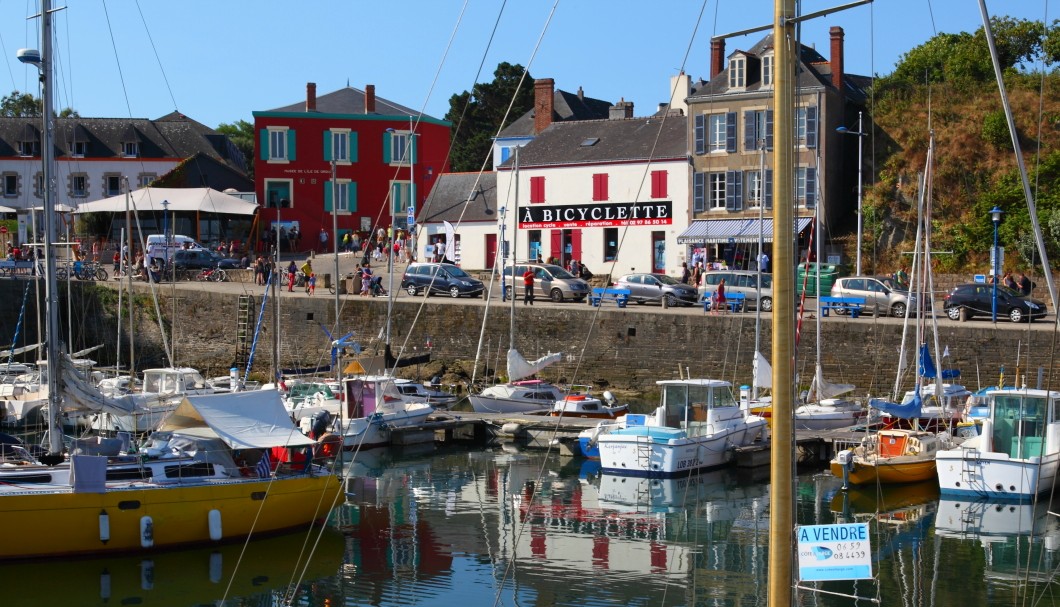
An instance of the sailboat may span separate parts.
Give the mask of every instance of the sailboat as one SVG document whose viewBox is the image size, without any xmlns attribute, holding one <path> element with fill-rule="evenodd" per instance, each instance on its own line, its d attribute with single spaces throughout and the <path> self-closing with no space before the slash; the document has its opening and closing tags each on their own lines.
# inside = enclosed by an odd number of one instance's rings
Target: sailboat
<svg viewBox="0 0 1060 607">
<path fill-rule="evenodd" d="M 48 453 L 18 466 L 0 466 L 0 515 L 6 523 L 5 541 L 0 546 L 0 560 L 127 552 L 248 538 L 249 534 L 301 527 L 326 517 L 340 492 L 340 482 L 330 471 L 312 464 L 271 466 L 274 453 L 277 461 L 291 455 L 290 448 L 306 449 L 315 443 L 296 432 L 276 395 L 260 392 L 214 396 L 188 396 L 153 437 L 151 446 L 130 460 L 115 463 L 106 455 L 73 454 L 66 458 L 58 414 L 66 397 L 77 398 L 59 380 L 69 368 L 63 355 L 58 318 L 55 257 L 54 180 L 49 177 L 53 166 L 51 81 L 52 13 L 49 0 L 44 1 L 41 9 L 43 53 L 24 49 L 18 54 L 40 64 L 44 94 L 44 149 L 46 328 L 45 341 L 48 359 Z"/>
</svg>

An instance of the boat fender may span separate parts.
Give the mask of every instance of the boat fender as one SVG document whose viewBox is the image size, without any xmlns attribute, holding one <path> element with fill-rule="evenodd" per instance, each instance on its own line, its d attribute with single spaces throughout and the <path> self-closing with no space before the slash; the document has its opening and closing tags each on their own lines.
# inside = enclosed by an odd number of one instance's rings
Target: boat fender
<svg viewBox="0 0 1060 607">
<path fill-rule="evenodd" d="M 104 603 L 108 602 L 112 595 L 111 586 L 112 588 L 111 575 L 108 570 L 105 569 L 100 575 L 100 597 Z"/>
<path fill-rule="evenodd" d="M 516 435 L 520 433 L 522 429 L 522 424 L 515 422 L 509 422 L 502 425 L 501 429 L 502 433 L 509 435 Z"/>
<path fill-rule="evenodd" d="M 154 542 L 153 519 L 149 516 L 143 516 L 140 520 L 140 543 L 143 548 L 148 548 L 152 547 Z"/>
<path fill-rule="evenodd" d="M 1055 423 L 1051 423 L 1047 426 L 1046 433 L 1046 437 L 1047 453 L 1055 453 L 1060 450 L 1060 426 Z"/>
<path fill-rule="evenodd" d="M 992 443 L 993 439 L 993 420 L 989 418 L 983 421 L 982 428 L 979 438 L 979 450 L 982 452 L 989 452 L 993 451 L 993 447 Z"/>
<path fill-rule="evenodd" d="M 215 551 L 211 553 L 209 561 L 209 577 L 212 584 L 220 584 L 223 580 L 223 560 L 222 553 L 218 551 Z"/>
<path fill-rule="evenodd" d="M 109 516 L 105 509 L 100 511 L 99 518 L 99 529 L 100 541 L 105 545 L 110 539 L 110 525 Z"/>
<path fill-rule="evenodd" d="M 617 402 L 616 397 L 609 391 L 605 390 L 602 395 L 604 400 L 608 405 L 615 406 Z"/>
<path fill-rule="evenodd" d="M 211 540 L 218 541 L 223 538 L 222 527 L 222 519 L 221 512 L 216 509 L 211 509 L 208 514 L 209 535 Z"/>
<path fill-rule="evenodd" d="M 155 577 L 154 566 L 154 562 L 151 560 L 145 560 L 140 563 L 141 575 L 141 589 L 146 590 L 153 590 Z"/>
</svg>

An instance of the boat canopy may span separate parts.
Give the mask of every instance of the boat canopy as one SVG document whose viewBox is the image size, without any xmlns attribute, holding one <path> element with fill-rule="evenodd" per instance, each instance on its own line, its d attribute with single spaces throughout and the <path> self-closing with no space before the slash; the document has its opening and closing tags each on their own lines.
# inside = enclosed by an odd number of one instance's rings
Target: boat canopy
<svg viewBox="0 0 1060 607">
<path fill-rule="evenodd" d="M 299 446 L 314 445 L 315 441 L 301 434 L 294 425 L 284 407 L 279 392 L 268 390 L 246 392 L 208 395 L 185 396 L 174 412 L 162 423 L 159 430 L 206 438 L 219 438 L 233 449 L 254 448 L 269 448 L 277 446 Z"/>
</svg>

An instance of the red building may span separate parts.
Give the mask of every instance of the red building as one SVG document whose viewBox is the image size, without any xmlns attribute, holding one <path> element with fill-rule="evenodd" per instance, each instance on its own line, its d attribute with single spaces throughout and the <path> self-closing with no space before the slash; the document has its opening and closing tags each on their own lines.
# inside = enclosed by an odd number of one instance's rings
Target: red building
<svg viewBox="0 0 1060 607">
<path fill-rule="evenodd" d="M 275 226 L 278 219 L 287 232 L 295 225 L 302 237 L 297 250 L 321 249 L 320 231 L 328 234 L 327 250 L 333 246 L 332 208 L 337 216 L 338 237 L 355 230 L 365 236 L 381 228 L 407 229 L 411 205 L 417 208 L 430 190 L 436 176 L 449 170 L 446 159 L 450 143 L 450 124 L 375 96 L 374 84 L 363 90 L 347 87 L 317 98 L 315 83 L 307 83 L 305 101 L 267 111 L 253 112 L 257 137 L 255 160 L 255 188 L 262 207 L 258 234 Z"/>
</svg>

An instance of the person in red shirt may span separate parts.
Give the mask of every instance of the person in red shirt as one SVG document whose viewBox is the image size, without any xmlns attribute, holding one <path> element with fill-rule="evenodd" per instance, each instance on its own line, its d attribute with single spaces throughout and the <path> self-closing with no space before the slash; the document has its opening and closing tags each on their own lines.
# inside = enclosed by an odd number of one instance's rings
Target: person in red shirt
<svg viewBox="0 0 1060 607">
<path fill-rule="evenodd" d="M 524 289 L 524 305 L 533 305 L 534 299 L 534 272 L 532 268 L 528 268 L 523 275 Z"/>
</svg>

